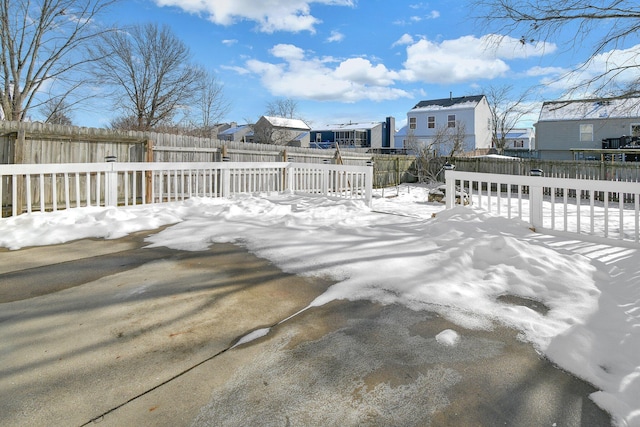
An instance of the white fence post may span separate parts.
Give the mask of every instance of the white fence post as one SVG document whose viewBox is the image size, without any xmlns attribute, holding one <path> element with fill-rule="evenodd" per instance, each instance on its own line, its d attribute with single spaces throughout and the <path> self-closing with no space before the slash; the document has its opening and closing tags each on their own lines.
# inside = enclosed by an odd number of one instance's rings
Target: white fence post
<svg viewBox="0 0 640 427">
<path fill-rule="evenodd" d="M 292 165 L 291 163 L 288 163 L 285 169 L 286 173 L 286 186 L 285 191 L 287 191 L 291 193 L 293 193 L 297 190 L 294 186 L 294 181 L 295 183 L 297 179 L 295 175 L 295 169 Z"/>
<path fill-rule="evenodd" d="M 225 169 L 221 169 L 221 197 L 225 198 L 229 197 L 229 196 L 231 192 L 231 176 L 230 169 L 228 168 L 223 168 Z"/>
<path fill-rule="evenodd" d="M 373 162 L 367 169 L 365 176 L 365 201 L 366 205 L 370 208 L 372 207 L 373 189 Z"/>
<path fill-rule="evenodd" d="M 110 164 L 110 169 L 105 172 L 105 206 L 117 207 L 118 199 L 118 194 L 117 171 L 113 169 L 116 163 L 108 160 Z M 99 195 L 96 195 L 96 199 L 99 200 Z M 97 204 L 99 205 L 99 201 Z"/>
<path fill-rule="evenodd" d="M 534 229 L 537 228 L 541 228 L 543 225 L 543 188 L 541 184 L 535 183 L 537 184 L 529 186 L 530 214 L 530 223 Z"/>
<path fill-rule="evenodd" d="M 456 180 L 454 174 L 454 172 L 449 170 L 445 170 L 445 178 L 446 184 L 445 197 L 446 209 L 451 209 L 455 204 L 455 184 Z"/>
</svg>

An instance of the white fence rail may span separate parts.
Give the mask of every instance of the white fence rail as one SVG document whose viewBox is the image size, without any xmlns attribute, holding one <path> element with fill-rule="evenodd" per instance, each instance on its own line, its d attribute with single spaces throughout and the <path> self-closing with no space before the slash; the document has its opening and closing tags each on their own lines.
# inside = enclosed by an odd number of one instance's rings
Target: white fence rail
<svg viewBox="0 0 640 427">
<path fill-rule="evenodd" d="M 325 164 L 302 164 L 278 162 L 258 163 L 211 162 L 205 163 L 112 163 L 34 164 L 0 165 L 0 198 L 3 216 L 16 216 L 23 212 L 42 211 L 54 211 L 71 207 L 133 205 L 183 200 L 192 197 L 227 197 L 233 194 L 289 191 L 297 193 L 317 194 L 332 197 L 364 200 L 367 204 L 371 205 L 373 168 L 368 166 L 349 166 Z"/>
<path fill-rule="evenodd" d="M 455 171 L 446 171 L 446 203 L 448 208 L 465 201 L 499 216 L 510 218 L 517 218 L 528 221 L 534 229 L 585 235 L 640 244 L 640 183 L 615 181 L 588 180 L 534 176 L 525 176 L 490 174 Z"/>
</svg>

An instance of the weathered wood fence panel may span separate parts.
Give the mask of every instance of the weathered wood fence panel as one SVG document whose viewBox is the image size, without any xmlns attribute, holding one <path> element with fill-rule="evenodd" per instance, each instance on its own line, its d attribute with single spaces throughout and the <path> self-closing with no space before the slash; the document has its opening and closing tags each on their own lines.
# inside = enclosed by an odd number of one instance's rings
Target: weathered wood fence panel
<svg viewBox="0 0 640 427">
<path fill-rule="evenodd" d="M 297 162 L 310 163 L 336 162 L 336 151 L 319 149 L 236 142 L 190 136 L 137 131 L 123 132 L 104 129 L 86 128 L 38 123 L 0 121 L 0 164 L 81 163 L 103 162 L 108 157 L 114 157 L 119 162 L 200 162 L 221 161 L 224 156 L 230 161 L 245 162 L 272 162 L 287 161 L 290 156 Z M 341 154 L 342 164 L 363 166 L 373 157 L 364 150 L 342 149 Z"/>
<path fill-rule="evenodd" d="M 531 159 L 508 159 L 484 157 L 475 158 L 457 157 L 450 160 L 459 171 L 494 174 L 519 175 L 529 175 L 532 169 L 542 169 L 544 176 L 550 177 L 618 181 L 625 181 L 640 182 L 640 162 L 612 162 L 590 161 L 566 161 Z"/>
</svg>

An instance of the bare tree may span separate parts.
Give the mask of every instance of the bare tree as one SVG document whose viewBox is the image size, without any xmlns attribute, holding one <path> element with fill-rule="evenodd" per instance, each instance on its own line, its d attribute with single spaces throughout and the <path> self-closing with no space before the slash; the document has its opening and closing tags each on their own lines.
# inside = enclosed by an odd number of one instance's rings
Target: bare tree
<svg viewBox="0 0 640 427">
<path fill-rule="evenodd" d="M 635 44 L 640 33 L 640 6 L 637 0 L 602 0 L 598 1 L 580 0 L 475 0 L 472 10 L 480 12 L 478 18 L 485 24 L 496 27 L 497 31 L 519 38 L 523 44 L 541 41 L 551 41 L 564 46 L 568 50 L 575 46 L 582 46 L 589 42 L 591 49 L 589 59 L 580 67 L 586 69 L 598 58 L 606 60 L 606 68 L 595 75 L 575 84 L 574 90 L 581 88 L 598 93 L 610 95 L 612 90 L 617 90 L 619 95 L 627 96 L 639 94 L 637 84 L 626 84 L 621 88 L 615 80 L 628 71 L 638 69 L 637 53 L 630 59 L 620 62 L 614 61 L 612 57 L 601 58 L 602 54 L 615 49 L 624 49 L 627 41 Z M 635 83 L 640 79 L 634 77 Z"/>
<path fill-rule="evenodd" d="M 253 129 L 255 142 L 265 144 L 279 145 L 282 146 L 287 145 L 295 135 L 291 130 L 275 126 L 264 119 L 259 119 L 252 127 Z"/>
<path fill-rule="evenodd" d="M 79 72 L 91 59 L 83 54 L 83 48 L 106 31 L 96 26 L 96 18 L 117 0 L 0 0 L 0 36 L 2 47 L 2 54 L 0 68 L 0 105 L 7 120 L 24 121 L 30 109 L 41 105 L 43 101 L 38 100 L 43 88 L 58 85 L 67 95 L 73 90 L 78 88 Z"/>
<path fill-rule="evenodd" d="M 503 153 L 507 140 L 507 134 L 512 131 L 523 117 L 533 111 L 533 104 L 527 104 L 528 90 L 518 95 L 512 95 L 513 89 L 511 85 L 496 86 L 490 85 L 484 91 L 490 109 L 491 115 L 492 145 L 497 149 L 499 153 Z"/>
<path fill-rule="evenodd" d="M 70 105 L 62 98 L 49 98 L 42 106 L 40 109 L 41 114 L 43 114 L 45 118 L 45 122 L 48 123 L 66 125 L 72 125 L 72 121 L 70 117 L 71 109 Z"/>
<path fill-rule="evenodd" d="M 430 172 L 432 168 L 429 166 L 436 160 L 436 153 L 433 147 L 433 140 L 426 141 L 420 140 L 416 137 L 414 130 L 410 129 L 407 132 L 407 137 L 405 141 L 405 148 L 407 148 L 409 153 L 415 156 L 415 166 L 418 182 L 426 182 L 434 180 L 434 175 Z"/>
<path fill-rule="evenodd" d="M 270 116 L 289 118 L 302 118 L 298 116 L 298 102 L 290 98 L 279 98 L 275 100 L 268 103 L 266 109 L 265 115 Z"/>
<path fill-rule="evenodd" d="M 99 82 L 109 85 L 114 89 L 112 96 L 116 106 L 124 112 L 123 117 L 128 118 L 135 117 L 135 130 L 150 130 L 162 124 L 171 123 L 180 109 L 193 103 L 203 80 L 203 70 L 191 63 L 191 55 L 187 46 L 173 34 L 167 26 L 160 27 L 152 23 L 133 27 L 128 31 L 121 31 L 105 34 L 92 51 L 97 65 L 95 72 Z"/>
<path fill-rule="evenodd" d="M 415 165 L 419 182 L 436 181 L 439 173 L 448 159 L 464 151 L 464 142 L 466 138 L 466 128 L 464 123 L 460 121 L 456 121 L 454 127 L 444 126 L 440 126 L 436 128 L 434 133 L 428 137 L 418 138 L 412 129 L 408 131 L 406 142 L 406 146 L 412 154 L 416 156 L 416 160 Z"/>
<path fill-rule="evenodd" d="M 191 126 L 198 135 L 204 137 L 210 137 L 217 123 L 229 112 L 231 105 L 230 101 L 224 96 L 224 88 L 223 84 L 219 82 L 214 73 L 203 71 L 201 73 L 202 78 L 195 95 L 194 104 L 191 109 L 193 118 L 191 121 Z"/>
</svg>

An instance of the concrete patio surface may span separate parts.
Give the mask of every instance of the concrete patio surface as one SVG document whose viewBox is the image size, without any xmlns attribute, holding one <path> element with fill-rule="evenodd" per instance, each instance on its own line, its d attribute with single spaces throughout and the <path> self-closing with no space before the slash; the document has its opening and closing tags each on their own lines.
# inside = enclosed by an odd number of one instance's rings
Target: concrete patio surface
<svg viewBox="0 0 640 427">
<path fill-rule="evenodd" d="M 0 426 L 338 426 L 609 426 L 612 420 L 587 397 L 596 389 L 551 365 L 510 329 L 498 327 L 491 331 L 468 331 L 431 312 L 413 311 L 398 305 L 384 306 L 364 301 L 339 301 L 309 309 L 281 323 L 302 309 L 332 284 L 328 281 L 285 274 L 266 260 L 255 257 L 239 246 L 217 243 L 209 251 L 193 252 L 144 247 L 145 232 L 115 240 L 85 240 L 54 246 L 0 252 Z M 448 328 L 459 333 L 460 343 L 450 347 L 434 338 Z M 262 328 L 270 328 L 266 335 L 234 348 L 239 338 Z"/>
</svg>

